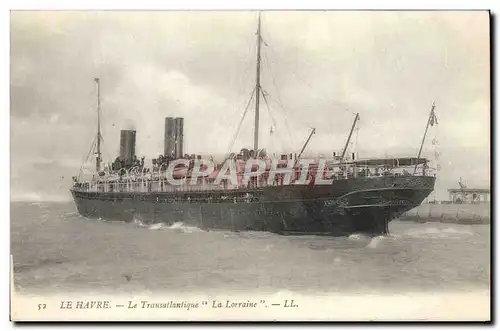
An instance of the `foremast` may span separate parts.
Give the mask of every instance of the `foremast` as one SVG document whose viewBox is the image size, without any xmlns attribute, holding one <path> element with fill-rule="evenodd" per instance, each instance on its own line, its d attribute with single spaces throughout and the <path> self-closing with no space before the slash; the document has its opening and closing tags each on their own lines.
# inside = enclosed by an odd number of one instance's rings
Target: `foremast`
<svg viewBox="0 0 500 331">
<path fill-rule="evenodd" d="M 260 82 L 261 64 L 261 44 L 262 40 L 261 35 L 261 14 L 259 11 L 257 34 L 257 50 L 256 73 L 256 79 L 255 96 L 256 100 L 255 101 L 255 116 L 254 121 L 255 119 L 254 130 L 254 152 L 256 156 L 258 150 L 259 130 L 259 107 L 261 88 Z"/>
</svg>

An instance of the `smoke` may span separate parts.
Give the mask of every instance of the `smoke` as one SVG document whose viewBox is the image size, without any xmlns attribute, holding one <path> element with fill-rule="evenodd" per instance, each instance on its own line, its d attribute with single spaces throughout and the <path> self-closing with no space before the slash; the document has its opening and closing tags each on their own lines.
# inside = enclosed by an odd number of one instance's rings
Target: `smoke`
<svg viewBox="0 0 500 331">
<path fill-rule="evenodd" d="M 130 119 L 127 119 L 126 122 L 124 129 L 127 130 L 136 130 L 136 125 L 134 121 Z"/>
</svg>

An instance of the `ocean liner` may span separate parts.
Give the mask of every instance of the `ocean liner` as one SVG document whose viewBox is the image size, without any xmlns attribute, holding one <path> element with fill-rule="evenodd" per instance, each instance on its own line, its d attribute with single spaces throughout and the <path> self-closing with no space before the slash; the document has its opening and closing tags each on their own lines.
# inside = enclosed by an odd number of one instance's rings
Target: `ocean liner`
<svg viewBox="0 0 500 331">
<path fill-rule="evenodd" d="M 313 128 L 299 154 L 284 153 L 277 156 L 268 156 L 265 149 L 259 148 L 259 100 L 266 97 L 261 88 L 261 21 L 259 13 L 257 32 L 256 84 L 252 95 L 255 105 L 253 150 L 243 149 L 238 153 L 231 153 L 222 162 L 205 162 L 200 156 L 183 154 L 184 118 L 165 117 L 164 153 L 151 161 L 152 166 L 146 166 L 144 158 L 138 159 L 135 155 L 136 130 L 121 130 L 120 143 L 120 156 L 104 168 L 101 154 L 100 97 L 99 78 L 95 79 L 97 87 L 97 134 L 91 149 L 96 155 L 95 171 L 90 179 L 80 175 L 73 177 L 73 184 L 70 190 L 79 213 L 84 217 L 131 222 L 137 220 L 143 223 L 160 223 L 171 224 L 179 222 L 205 230 L 250 231 L 266 231 L 286 235 L 329 235 L 338 236 L 358 233 L 377 235 L 388 233 L 388 223 L 403 213 L 417 206 L 433 191 L 436 178 L 426 159 L 420 157 L 428 127 L 435 119 L 433 104 L 418 156 L 412 157 L 369 159 L 362 160 L 349 155 L 347 149 L 359 117 L 357 113 L 342 152 L 328 159 L 323 157 L 305 160 L 301 155 L 315 132 Z"/>
</svg>

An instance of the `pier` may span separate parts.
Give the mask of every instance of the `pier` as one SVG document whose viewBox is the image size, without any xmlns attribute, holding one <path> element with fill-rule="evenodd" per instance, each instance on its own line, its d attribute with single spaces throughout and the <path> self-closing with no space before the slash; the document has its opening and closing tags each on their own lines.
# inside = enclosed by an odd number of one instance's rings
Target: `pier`
<svg viewBox="0 0 500 331">
<path fill-rule="evenodd" d="M 448 189 L 449 196 L 449 200 L 453 203 L 489 203 L 491 198 L 490 195 L 490 189 L 478 188 L 462 188 L 458 189 Z"/>
</svg>

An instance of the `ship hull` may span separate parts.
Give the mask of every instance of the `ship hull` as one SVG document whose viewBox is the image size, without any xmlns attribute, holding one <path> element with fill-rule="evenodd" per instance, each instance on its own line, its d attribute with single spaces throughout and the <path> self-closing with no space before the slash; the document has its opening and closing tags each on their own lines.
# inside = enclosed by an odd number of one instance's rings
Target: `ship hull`
<svg viewBox="0 0 500 331">
<path fill-rule="evenodd" d="M 403 213 L 419 205 L 433 189 L 435 177 L 389 177 L 387 178 L 367 178 L 336 181 L 331 185 L 297 186 L 274 186 L 262 188 L 209 192 L 204 191 L 178 192 L 84 192 L 76 190 L 71 191 L 79 213 L 84 217 L 131 222 L 139 221 L 145 224 L 160 223 L 171 224 L 179 222 L 206 230 L 253 231 L 266 231 L 286 235 L 301 235 L 306 234 L 339 236 L 360 233 L 371 235 L 387 234 L 389 222 Z"/>
</svg>

